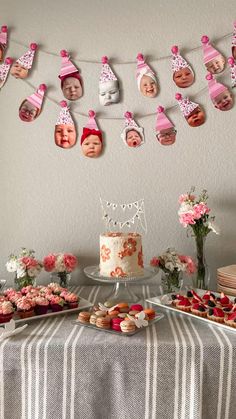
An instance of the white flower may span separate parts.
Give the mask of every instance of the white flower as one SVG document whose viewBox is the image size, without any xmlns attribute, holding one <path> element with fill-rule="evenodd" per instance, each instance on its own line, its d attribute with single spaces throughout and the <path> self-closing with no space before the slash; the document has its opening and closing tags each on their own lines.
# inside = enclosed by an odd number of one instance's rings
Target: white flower
<svg viewBox="0 0 236 419">
<path fill-rule="evenodd" d="M 190 204 L 186 202 L 183 202 L 180 207 L 178 211 L 178 214 L 179 216 L 186 213 L 193 213 L 193 205 Z"/>
<path fill-rule="evenodd" d="M 6 264 L 6 267 L 8 272 L 16 272 L 17 270 L 17 261 L 13 259 L 9 260 Z"/>
<path fill-rule="evenodd" d="M 17 268 L 17 278 L 21 278 L 25 276 L 26 274 L 26 272 L 23 266 L 19 264 Z"/>
<path fill-rule="evenodd" d="M 55 272 L 62 272 L 66 271 L 66 268 L 64 262 L 64 258 L 63 254 L 59 254 L 57 257 L 55 264 Z"/>
<path fill-rule="evenodd" d="M 208 224 L 208 228 L 214 232 L 215 234 L 219 235 L 220 233 L 220 229 L 216 224 L 211 221 L 209 221 Z"/>
</svg>

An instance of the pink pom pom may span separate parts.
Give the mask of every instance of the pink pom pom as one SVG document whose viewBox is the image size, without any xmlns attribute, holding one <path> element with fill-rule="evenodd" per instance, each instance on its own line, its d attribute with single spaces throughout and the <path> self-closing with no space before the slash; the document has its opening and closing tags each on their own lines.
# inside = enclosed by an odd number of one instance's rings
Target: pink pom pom
<svg viewBox="0 0 236 419">
<path fill-rule="evenodd" d="M 182 95 L 180 93 L 176 93 L 175 96 L 175 97 L 177 100 L 181 100 L 182 99 Z"/>
<path fill-rule="evenodd" d="M 40 90 L 45 92 L 47 90 L 47 86 L 44 84 L 40 84 L 39 89 Z"/>
<path fill-rule="evenodd" d="M 10 65 L 13 63 L 13 59 L 11 57 L 7 57 L 5 60 L 5 64 Z"/>
<path fill-rule="evenodd" d="M 138 53 L 137 57 L 135 58 L 139 61 L 143 61 L 144 59 L 144 57 L 142 53 Z"/>
<path fill-rule="evenodd" d="M 67 102 L 65 100 L 61 100 L 63 101 L 60 101 L 60 106 L 63 107 L 67 107 Z"/>
<path fill-rule="evenodd" d="M 88 116 L 91 118 L 95 117 L 96 114 L 95 113 L 93 110 L 89 110 L 88 112 Z"/>
<path fill-rule="evenodd" d="M 171 51 L 174 55 L 178 54 L 179 48 L 178 50 L 178 46 L 174 45 L 171 49 Z"/>
<path fill-rule="evenodd" d="M 101 59 L 102 64 L 107 64 L 108 62 L 108 57 L 107 56 L 103 56 Z"/>
<path fill-rule="evenodd" d="M 60 52 L 60 56 L 63 57 L 67 57 L 68 56 L 68 52 L 65 50 L 61 50 Z"/>
<path fill-rule="evenodd" d="M 233 67 L 235 62 L 233 57 L 231 57 L 233 56 L 229 57 L 227 61 L 228 61 L 229 65 L 231 65 Z"/>
<path fill-rule="evenodd" d="M 5 25 L 1 27 L 1 32 L 6 33 L 8 29 L 6 25 Z"/>
<path fill-rule="evenodd" d="M 30 49 L 33 51 L 35 51 L 37 49 L 38 45 L 35 43 L 31 43 L 30 45 Z"/>
<path fill-rule="evenodd" d="M 205 78 L 207 78 L 205 79 L 209 81 L 213 79 L 213 75 L 210 73 L 208 73 Z"/>
<path fill-rule="evenodd" d="M 164 112 L 164 107 L 160 106 L 157 108 L 157 112 L 160 113 Z"/>
<path fill-rule="evenodd" d="M 128 111 L 126 113 L 125 111 L 124 117 L 128 119 L 131 119 L 132 117 L 132 113 Z"/>
<path fill-rule="evenodd" d="M 207 35 L 203 35 L 201 39 L 202 44 L 204 44 L 204 45 L 208 43 L 209 41 L 209 39 Z"/>
</svg>

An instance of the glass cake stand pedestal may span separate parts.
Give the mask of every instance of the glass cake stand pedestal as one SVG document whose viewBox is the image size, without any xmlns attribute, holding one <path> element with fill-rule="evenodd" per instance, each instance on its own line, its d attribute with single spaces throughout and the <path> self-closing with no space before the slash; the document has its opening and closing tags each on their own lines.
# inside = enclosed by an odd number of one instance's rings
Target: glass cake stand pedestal
<svg viewBox="0 0 236 419">
<path fill-rule="evenodd" d="M 144 267 L 144 276 L 132 277 L 105 277 L 100 275 L 99 265 L 94 265 L 96 266 L 91 266 L 84 268 L 84 272 L 86 276 L 96 281 L 102 282 L 108 284 L 106 285 L 113 284 L 113 289 L 106 298 L 106 300 L 116 303 L 117 302 L 130 302 L 135 303 L 141 300 L 139 296 L 134 293 L 130 286 L 130 284 L 136 283 L 141 281 L 145 281 L 154 277 L 157 273 L 150 268 Z"/>
</svg>

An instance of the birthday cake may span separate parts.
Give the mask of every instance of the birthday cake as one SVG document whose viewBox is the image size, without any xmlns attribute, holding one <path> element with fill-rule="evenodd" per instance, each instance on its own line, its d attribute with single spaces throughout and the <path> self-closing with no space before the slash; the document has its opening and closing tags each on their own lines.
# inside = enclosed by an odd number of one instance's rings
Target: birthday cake
<svg viewBox="0 0 236 419">
<path fill-rule="evenodd" d="M 100 272 L 101 276 L 110 277 L 133 277 L 144 275 L 143 268 L 142 237 L 136 233 L 109 232 L 100 235 Z"/>
</svg>

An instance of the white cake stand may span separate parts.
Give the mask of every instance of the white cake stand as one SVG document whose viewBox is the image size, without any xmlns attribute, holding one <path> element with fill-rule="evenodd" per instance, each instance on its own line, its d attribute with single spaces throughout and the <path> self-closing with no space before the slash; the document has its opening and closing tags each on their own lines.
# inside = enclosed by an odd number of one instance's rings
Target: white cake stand
<svg viewBox="0 0 236 419">
<path fill-rule="evenodd" d="M 130 283 L 134 283 L 148 280 L 158 274 L 150 268 L 144 267 L 144 276 L 132 277 L 107 277 L 101 276 L 100 271 L 99 264 L 94 266 L 89 266 L 83 269 L 86 276 L 96 281 L 102 282 L 108 284 L 114 284 L 113 288 L 110 294 L 105 298 L 113 302 L 123 302 L 121 301 L 137 303 L 140 299 L 131 289 L 129 285 Z"/>
</svg>

